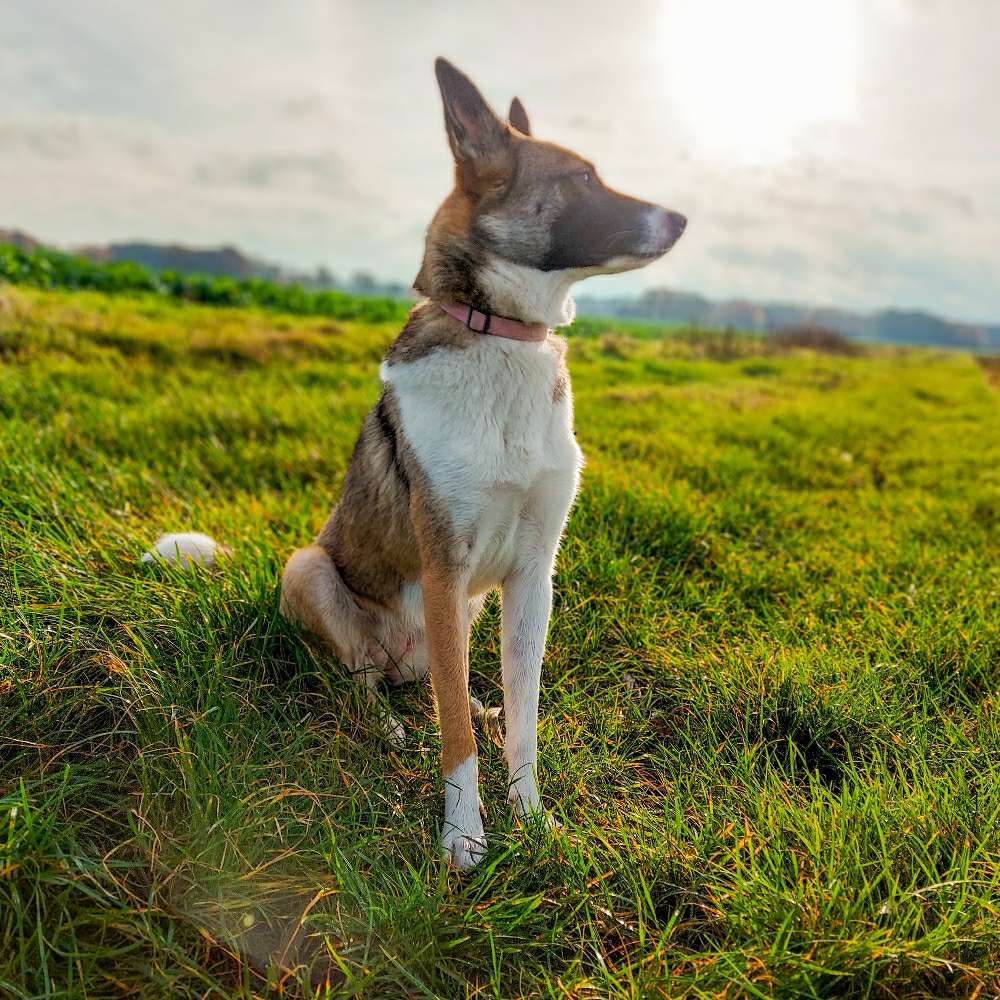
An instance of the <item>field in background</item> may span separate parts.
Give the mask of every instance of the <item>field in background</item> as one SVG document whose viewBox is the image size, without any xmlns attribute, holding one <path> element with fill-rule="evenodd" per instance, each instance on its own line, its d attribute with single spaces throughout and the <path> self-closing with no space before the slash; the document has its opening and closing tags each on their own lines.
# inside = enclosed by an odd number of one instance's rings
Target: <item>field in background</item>
<svg viewBox="0 0 1000 1000">
<path fill-rule="evenodd" d="M 0 995 L 152 998 L 309 995 L 312 983 L 367 997 L 990 996 L 1000 990 L 1000 408 L 986 371 L 965 354 L 884 349 L 845 357 L 724 334 L 585 329 L 570 344 L 579 436 L 589 464 L 560 558 L 542 701 L 541 793 L 565 825 L 557 836 L 516 829 L 506 813 L 501 750 L 480 736 L 490 847 L 487 864 L 467 877 L 442 870 L 436 856 L 441 792 L 430 690 L 418 684 L 387 695 L 409 730 L 406 750 L 386 747 L 339 667 L 308 649 L 276 613 L 282 559 L 318 529 L 338 488 L 362 415 L 378 394 L 377 362 L 398 325 L 395 317 L 356 319 L 188 304 L 159 293 L 132 297 L 0 286 Z M 188 575 L 141 566 L 137 557 L 161 531 L 203 529 L 235 549 L 224 566 Z M 489 706 L 500 705 L 498 619 L 495 601 L 474 636 L 473 690 Z"/>
</svg>

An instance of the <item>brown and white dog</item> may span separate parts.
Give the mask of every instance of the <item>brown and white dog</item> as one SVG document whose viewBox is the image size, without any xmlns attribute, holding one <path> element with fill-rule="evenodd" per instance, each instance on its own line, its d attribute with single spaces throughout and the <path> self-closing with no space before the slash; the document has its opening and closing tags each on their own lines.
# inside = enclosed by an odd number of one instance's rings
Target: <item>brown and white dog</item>
<svg viewBox="0 0 1000 1000">
<path fill-rule="evenodd" d="M 558 145 L 533 139 L 524 107 L 515 98 L 506 123 L 495 114 L 469 79 L 442 58 L 436 64 L 448 139 L 455 159 L 455 185 L 428 228 L 424 259 L 414 287 L 428 299 L 415 306 L 380 367 L 385 389 L 363 426 L 346 474 L 343 495 L 314 543 L 292 554 L 281 581 L 283 615 L 319 637 L 371 690 L 383 677 L 398 683 L 430 673 L 440 724 L 445 803 L 442 845 L 446 857 L 459 868 L 474 865 L 485 851 L 476 748 L 470 709 L 468 650 L 470 631 L 489 590 L 502 589 L 502 672 L 510 801 L 519 817 L 545 816 L 537 785 L 537 721 L 540 675 L 551 606 L 551 578 L 559 541 L 578 486 L 582 457 L 574 436 L 565 342 L 549 330 L 573 320 L 570 285 L 587 276 L 638 268 L 664 254 L 684 231 L 685 217 L 608 189 L 590 162 Z"/>
</svg>

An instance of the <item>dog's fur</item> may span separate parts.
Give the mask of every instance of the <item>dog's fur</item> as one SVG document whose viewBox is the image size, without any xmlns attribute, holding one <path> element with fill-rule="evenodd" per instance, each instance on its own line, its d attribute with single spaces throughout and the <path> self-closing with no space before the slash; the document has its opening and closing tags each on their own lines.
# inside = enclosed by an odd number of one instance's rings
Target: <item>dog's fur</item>
<svg viewBox="0 0 1000 1000">
<path fill-rule="evenodd" d="M 543 342 L 522 342 L 472 332 L 435 303 L 458 303 L 528 323 L 563 325 L 574 317 L 568 287 L 585 276 L 639 267 L 666 252 L 684 230 L 684 217 L 612 191 L 601 183 L 592 165 L 569 150 L 532 138 L 526 112 L 515 98 L 507 123 L 496 116 L 469 80 L 443 59 L 435 68 L 444 104 L 446 132 L 456 161 L 455 186 L 428 227 L 425 256 L 414 286 L 430 300 L 417 305 L 382 363 L 383 395 L 366 418 L 345 478 L 343 494 L 315 543 L 294 553 L 284 569 L 281 611 L 319 638 L 371 689 L 385 676 L 396 683 L 430 673 L 440 722 L 445 796 L 443 847 L 448 860 L 462 868 L 474 864 L 485 850 L 468 685 L 468 635 L 489 590 L 502 587 L 502 668 L 510 800 L 519 816 L 543 815 L 537 784 L 537 717 L 540 673 L 551 606 L 551 576 L 559 542 L 578 484 L 582 456 L 575 439 L 565 341 L 550 333 Z"/>
</svg>

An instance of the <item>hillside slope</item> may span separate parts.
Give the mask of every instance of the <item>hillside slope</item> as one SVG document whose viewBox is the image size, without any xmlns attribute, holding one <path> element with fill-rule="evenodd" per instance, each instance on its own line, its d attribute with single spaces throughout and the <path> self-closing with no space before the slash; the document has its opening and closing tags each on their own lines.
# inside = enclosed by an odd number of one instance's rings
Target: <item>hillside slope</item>
<svg viewBox="0 0 1000 1000">
<path fill-rule="evenodd" d="M 265 995 L 267 981 L 296 996 L 325 981 L 359 996 L 981 996 L 1000 988 L 1000 560 L 1000 407 L 982 369 L 964 354 L 883 350 L 855 357 L 765 352 L 761 341 L 708 334 L 639 340 L 599 330 L 570 344 L 579 438 L 589 463 L 560 558 L 541 709 L 541 791 L 564 825 L 557 835 L 515 828 L 505 810 L 502 751 L 480 736 L 490 860 L 468 878 L 442 872 L 436 854 L 441 792 L 431 694 L 419 684 L 386 695 L 409 730 L 403 752 L 381 742 L 350 679 L 279 619 L 276 595 L 282 559 L 318 529 L 338 489 L 361 417 L 377 395 L 377 361 L 397 326 L 351 320 L 0 286 L 0 992 L 18 996 L 179 998 Z M 160 532 L 190 527 L 230 543 L 235 555 L 215 570 L 187 575 L 140 566 L 138 556 Z M 472 689 L 488 705 L 500 705 L 498 607 L 493 601 L 474 638 Z"/>
<path fill-rule="evenodd" d="M 985 352 L 1000 351 L 1000 324 L 958 322 L 922 310 L 884 309 L 867 314 L 842 308 L 741 299 L 711 300 L 699 294 L 660 287 L 632 297 L 604 298 L 590 296 L 585 289 L 578 299 L 578 315 L 589 317 L 606 317 L 664 325 L 679 324 L 710 328 L 726 328 L 767 333 L 802 327 L 823 327 L 857 340 L 899 344 L 961 348 Z M 156 274 L 164 271 L 208 281 L 230 278 L 242 283 L 269 282 L 325 290 L 341 287 L 336 278 L 321 266 L 314 274 L 295 271 L 255 259 L 230 246 L 203 248 L 136 241 L 82 248 L 80 252 L 98 268 L 117 268 L 119 278 L 132 264 Z M 22 283 L 32 267 L 5 268 L 3 243 L 48 262 L 73 257 L 45 247 L 26 233 L 0 228 L 0 278 Z M 382 284 L 365 272 L 355 274 L 348 288 L 353 292 L 410 302 L 413 290 L 399 283 Z M 80 267 L 70 268 L 70 287 L 95 287 L 91 282 L 79 283 Z M 48 287 L 63 283 L 49 270 L 41 286 Z"/>
</svg>

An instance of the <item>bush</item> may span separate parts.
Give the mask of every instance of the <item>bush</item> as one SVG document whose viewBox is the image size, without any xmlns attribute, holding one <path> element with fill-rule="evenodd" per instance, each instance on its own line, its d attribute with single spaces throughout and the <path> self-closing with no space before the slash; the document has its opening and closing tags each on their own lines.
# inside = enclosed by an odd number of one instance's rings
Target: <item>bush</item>
<svg viewBox="0 0 1000 1000">
<path fill-rule="evenodd" d="M 862 346 L 835 330 L 817 325 L 802 325 L 789 327 L 779 330 L 770 336 L 769 343 L 773 350 L 784 351 L 796 348 L 807 348 L 825 353 L 852 356 L 863 353 Z"/>
</svg>

